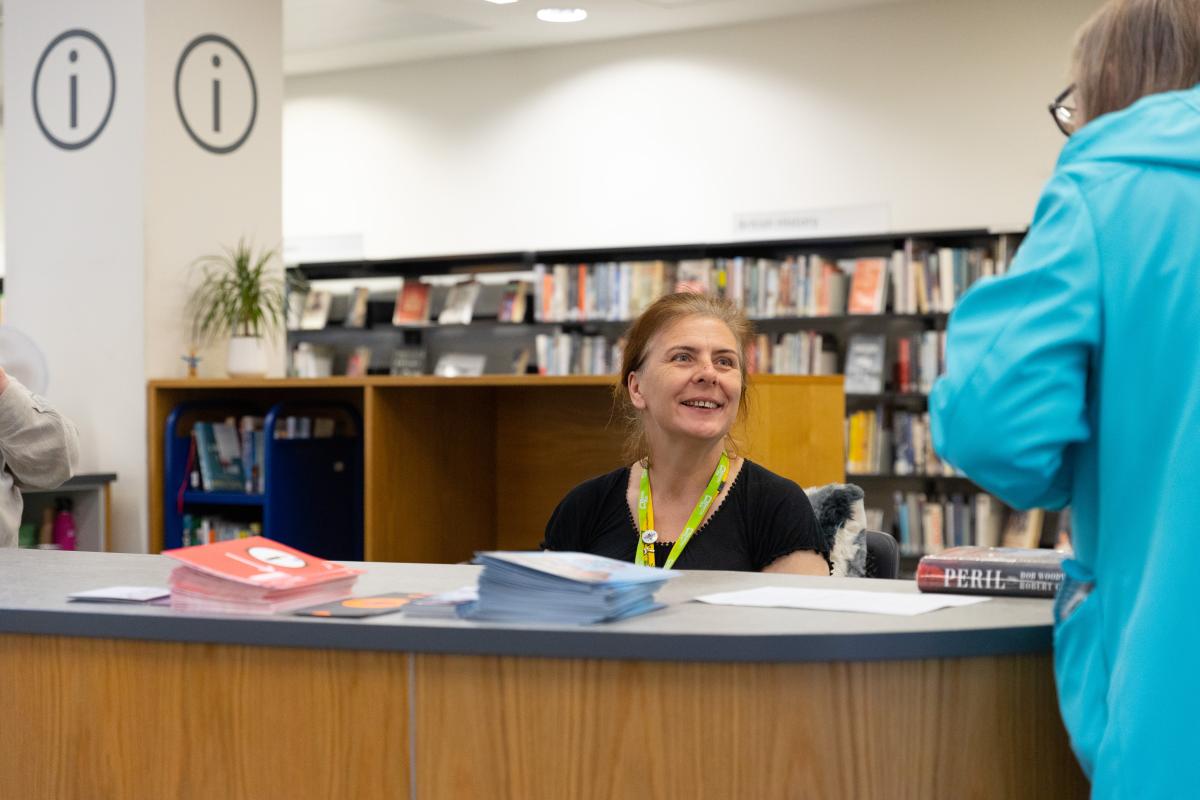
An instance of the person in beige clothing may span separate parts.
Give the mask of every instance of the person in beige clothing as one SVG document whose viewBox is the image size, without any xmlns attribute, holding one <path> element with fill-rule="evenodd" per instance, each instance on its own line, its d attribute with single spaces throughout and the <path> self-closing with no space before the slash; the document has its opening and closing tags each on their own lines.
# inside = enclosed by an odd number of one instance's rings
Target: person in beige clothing
<svg viewBox="0 0 1200 800">
<path fill-rule="evenodd" d="M 46 400 L 32 393 L 23 385 L 0 368 L 0 547 L 16 546 L 23 503 L 20 488 L 54 489 L 73 475 L 78 463 L 79 453 L 78 435 L 74 425 L 51 407 Z"/>
</svg>

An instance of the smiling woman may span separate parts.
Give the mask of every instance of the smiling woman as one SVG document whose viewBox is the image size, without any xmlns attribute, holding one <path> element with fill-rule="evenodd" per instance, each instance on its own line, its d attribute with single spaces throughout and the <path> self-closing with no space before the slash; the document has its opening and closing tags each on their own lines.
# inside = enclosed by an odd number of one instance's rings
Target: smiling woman
<svg viewBox="0 0 1200 800">
<path fill-rule="evenodd" d="M 543 549 L 588 552 L 664 568 L 738 570 L 828 574 L 829 569 L 815 515 L 801 487 L 741 457 L 730 430 L 747 413 L 745 347 L 752 328 L 742 312 L 725 300 L 702 294 L 681 293 L 664 296 L 648 308 L 631 326 L 613 399 L 628 423 L 627 456 L 631 464 L 580 484 L 565 496 L 547 524 Z"/>
</svg>

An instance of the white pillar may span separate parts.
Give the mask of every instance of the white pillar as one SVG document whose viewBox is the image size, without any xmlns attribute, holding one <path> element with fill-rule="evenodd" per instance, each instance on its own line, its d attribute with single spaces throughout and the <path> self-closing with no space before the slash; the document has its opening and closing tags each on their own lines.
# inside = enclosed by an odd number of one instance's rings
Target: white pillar
<svg viewBox="0 0 1200 800">
<path fill-rule="evenodd" d="M 49 399 L 80 428 L 84 471 L 115 471 L 113 547 L 128 551 L 145 550 L 147 539 L 146 380 L 184 375 L 190 325 L 184 313 L 192 261 L 245 238 L 272 249 L 281 247 L 282 0 L 6 0 L 4 8 L 5 282 L 6 322 L 30 335 L 44 349 L 50 368 Z M 203 375 L 223 375 L 224 352 L 208 352 L 200 367 Z M 274 372 L 283 372 L 282 344 L 276 350 Z"/>
</svg>

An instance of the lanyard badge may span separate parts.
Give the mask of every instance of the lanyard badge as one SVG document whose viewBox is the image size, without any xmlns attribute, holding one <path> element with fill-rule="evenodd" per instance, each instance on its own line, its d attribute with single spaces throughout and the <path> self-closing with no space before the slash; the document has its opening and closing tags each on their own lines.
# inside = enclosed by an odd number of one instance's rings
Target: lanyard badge
<svg viewBox="0 0 1200 800">
<path fill-rule="evenodd" d="M 662 569 L 670 569 L 678 559 L 709 508 L 722 489 L 729 467 L 729 457 L 723 452 L 716 468 L 705 490 L 691 514 L 679 537 L 672 548 Z M 655 545 L 659 537 L 654 525 L 653 507 L 648 468 L 642 472 L 638 508 L 639 536 L 640 542 L 636 551 L 635 564 L 656 567 Z"/>
</svg>

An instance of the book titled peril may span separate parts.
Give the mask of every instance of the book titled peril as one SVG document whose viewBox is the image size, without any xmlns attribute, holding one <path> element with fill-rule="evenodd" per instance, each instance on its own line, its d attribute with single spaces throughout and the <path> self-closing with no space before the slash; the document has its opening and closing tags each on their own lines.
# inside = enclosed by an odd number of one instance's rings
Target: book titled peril
<svg viewBox="0 0 1200 800">
<path fill-rule="evenodd" d="M 1054 597 L 1063 579 L 1062 561 L 1068 556 L 1064 552 L 1046 549 L 964 546 L 945 550 L 939 553 L 925 556 L 920 560 L 916 575 L 918 587 L 922 592 L 937 592 L 1038 597 Z"/>
</svg>

